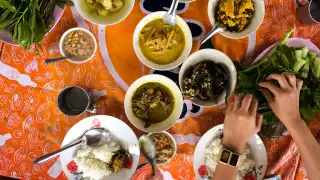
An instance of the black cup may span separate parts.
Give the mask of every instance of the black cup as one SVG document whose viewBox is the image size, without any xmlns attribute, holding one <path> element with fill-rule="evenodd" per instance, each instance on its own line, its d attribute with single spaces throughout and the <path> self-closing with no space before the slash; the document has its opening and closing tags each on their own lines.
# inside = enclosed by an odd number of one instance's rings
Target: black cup
<svg viewBox="0 0 320 180">
<path fill-rule="evenodd" d="M 96 113 L 97 110 L 95 105 L 90 103 L 92 102 L 91 101 L 87 91 L 82 88 L 78 86 L 68 86 L 61 91 L 58 96 L 58 106 L 61 112 L 69 116 L 77 116 L 82 114 L 85 112 Z"/>
<path fill-rule="evenodd" d="M 297 19 L 298 19 L 300 23 L 308 25 L 316 24 L 320 23 L 320 1 L 318 0 L 310 0 L 309 4 L 301 7 L 297 8 L 296 13 Z"/>
</svg>

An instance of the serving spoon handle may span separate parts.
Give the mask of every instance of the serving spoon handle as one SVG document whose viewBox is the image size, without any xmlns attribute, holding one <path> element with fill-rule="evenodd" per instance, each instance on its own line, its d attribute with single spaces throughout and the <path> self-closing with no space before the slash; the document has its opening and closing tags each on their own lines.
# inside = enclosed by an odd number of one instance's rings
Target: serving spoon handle
<svg viewBox="0 0 320 180">
<path fill-rule="evenodd" d="M 177 22 L 176 17 L 176 13 L 179 2 L 179 0 L 173 0 L 169 10 L 168 11 L 163 18 L 163 19 L 165 23 L 170 25 L 172 26 L 176 25 Z"/>
<path fill-rule="evenodd" d="M 64 56 L 56 58 L 49 58 L 45 60 L 45 63 L 48 64 L 59 61 L 70 58 L 73 58 L 75 56 L 71 55 L 69 56 Z"/>
<path fill-rule="evenodd" d="M 218 33 L 226 31 L 226 28 L 224 27 L 219 26 L 219 24 L 215 24 L 210 32 L 205 35 L 200 41 L 201 46 L 203 44 L 207 41 L 213 36 L 216 34 L 218 34 Z"/>
</svg>

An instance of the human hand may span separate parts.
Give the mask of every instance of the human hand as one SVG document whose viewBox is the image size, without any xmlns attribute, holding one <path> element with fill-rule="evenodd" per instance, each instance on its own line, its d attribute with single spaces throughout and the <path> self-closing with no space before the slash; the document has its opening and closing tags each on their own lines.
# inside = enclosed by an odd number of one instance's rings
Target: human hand
<svg viewBox="0 0 320 180">
<path fill-rule="evenodd" d="M 261 114 L 257 114 L 258 101 L 254 99 L 250 93 L 243 97 L 242 95 L 236 95 L 235 102 L 230 105 L 227 111 L 224 123 L 223 145 L 239 153 L 243 151 L 245 145 L 252 136 L 260 131 L 262 123 L 263 116 Z"/>
<path fill-rule="evenodd" d="M 161 172 L 157 167 L 156 169 L 156 173 L 153 177 L 152 174 L 148 175 L 146 179 L 149 180 L 164 180 L 163 176 Z"/>
<path fill-rule="evenodd" d="M 261 90 L 268 103 L 272 110 L 275 114 L 287 127 L 297 122 L 302 120 L 300 114 L 299 107 L 299 103 L 300 91 L 303 84 L 302 80 L 297 79 L 295 75 L 284 74 L 271 74 L 266 80 L 277 80 L 281 87 L 276 86 L 273 82 L 263 82 L 259 83 L 260 86 L 266 88 Z"/>
</svg>

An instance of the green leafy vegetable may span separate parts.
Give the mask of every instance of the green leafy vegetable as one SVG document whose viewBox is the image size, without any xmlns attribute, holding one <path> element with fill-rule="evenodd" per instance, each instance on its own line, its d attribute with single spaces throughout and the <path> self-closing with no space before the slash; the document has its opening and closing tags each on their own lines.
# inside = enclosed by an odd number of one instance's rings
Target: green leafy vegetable
<svg viewBox="0 0 320 180">
<path fill-rule="evenodd" d="M 270 74 L 294 74 L 305 82 L 300 94 L 300 112 L 303 118 L 307 121 L 315 119 L 317 113 L 320 113 L 320 58 L 316 58 L 316 54 L 309 52 L 308 48 L 298 49 L 287 47 L 286 42 L 292 32 L 292 31 L 286 33 L 284 39 L 256 64 L 246 69 L 237 68 L 238 72 L 237 80 L 238 86 L 234 93 L 239 94 L 244 94 L 251 93 L 259 102 L 258 112 L 264 115 L 262 131 L 260 132 L 260 136 L 267 138 L 277 137 L 282 132 L 284 127 L 269 107 L 266 100 L 259 89 L 261 88 L 257 83 L 265 81 Z"/>
<path fill-rule="evenodd" d="M 46 33 L 52 26 L 53 20 L 53 11 L 56 5 L 62 8 L 67 5 L 74 5 L 70 0 L 0 0 L 0 29 L 4 29 L 8 30 L 12 32 L 13 40 L 18 42 L 23 48 L 27 50 L 31 49 L 32 45 L 34 44 L 36 48 L 35 52 L 37 52 L 40 46 L 39 43 L 43 40 Z"/>
</svg>

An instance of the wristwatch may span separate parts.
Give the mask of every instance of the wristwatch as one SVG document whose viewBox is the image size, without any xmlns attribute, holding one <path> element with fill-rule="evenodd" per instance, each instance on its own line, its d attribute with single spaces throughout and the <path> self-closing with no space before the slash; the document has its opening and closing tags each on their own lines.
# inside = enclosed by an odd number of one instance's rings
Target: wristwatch
<svg viewBox="0 0 320 180">
<path fill-rule="evenodd" d="M 235 167 L 237 167 L 239 158 L 240 156 L 240 154 L 232 151 L 226 148 L 222 148 L 220 151 L 218 158 L 219 162 L 223 163 L 223 164 Z"/>
</svg>

